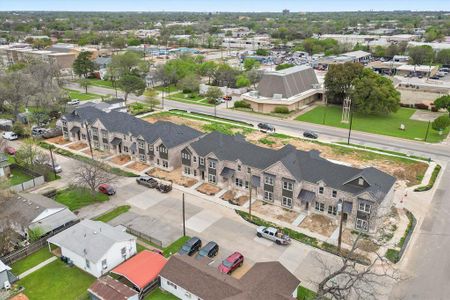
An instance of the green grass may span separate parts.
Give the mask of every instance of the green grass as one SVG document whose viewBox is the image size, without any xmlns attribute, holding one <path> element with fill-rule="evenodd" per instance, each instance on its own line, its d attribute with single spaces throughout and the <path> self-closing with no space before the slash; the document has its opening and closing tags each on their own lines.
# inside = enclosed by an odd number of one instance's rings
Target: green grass
<svg viewBox="0 0 450 300">
<path fill-rule="evenodd" d="M 351 142 L 349 146 L 351 146 L 357 148 L 366 150 L 370 150 L 398 156 L 401 156 L 409 158 L 414 159 L 425 161 L 429 161 L 429 159 L 427 158 L 418 156 L 410 155 L 400 152 L 382 149 L 356 144 L 352 144 Z M 336 144 L 343 145 L 348 145 L 347 142 L 336 142 Z"/>
<path fill-rule="evenodd" d="M 51 257 L 52 257 L 52 255 L 47 247 L 44 247 L 36 252 L 16 262 L 11 265 L 12 271 L 16 276 L 21 274 L 26 271 L 35 266 Z"/>
<path fill-rule="evenodd" d="M 56 300 L 65 299 L 78 299 L 87 297 L 87 288 L 95 281 L 94 277 L 76 267 L 70 267 L 59 260 L 57 260 L 36 271 L 19 281 L 19 284 L 25 288 L 24 292 L 31 300 L 36 299 Z"/>
<path fill-rule="evenodd" d="M 81 101 L 85 101 L 95 99 L 100 99 L 101 97 L 102 96 L 97 94 L 91 93 L 86 93 L 74 90 L 66 89 L 70 98 L 73 99 L 77 99 Z"/>
<path fill-rule="evenodd" d="M 136 102 L 129 105 L 128 106 L 129 110 L 132 115 L 136 115 L 153 111 L 154 110 L 150 108 L 150 106 L 144 103 L 138 102 Z"/>
<path fill-rule="evenodd" d="M 158 86 L 154 87 L 155 90 L 160 91 L 164 91 L 166 94 L 169 90 L 169 92 L 173 92 L 178 90 L 179 89 L 175 86 L 177 85 L 172 84 L 166 87 L 164 86 Z"/>
<path fill-rule="evenodd" d="M 138 243 L 136 245 L 137 252 L 141 252 L 145 250 L 147 250 L 147 248 L 142 245 Z"/>
<path fill-rule="evenodd" d="M 187 241 L 191 238 L 188 236 L 183 236 L 185 237 L 181 237 L 177 240 L 165 248 L 163 250 L 164 256 L 167 257 L 171 256 L 171 255 L 176 253 L 179 251 L 186 241 Z"/>
<path fill-rule="evenodd" d="M 190 94 L 185 94 L 182 92 L 178 92 L 180 93 L 173 94 L 167 97 L 167 99 L 185 103 L 196 104 L 206 106 L 215 106 L 212 104 L 208 103 L 207 99 L 197 94 L 193 94 L 191 97 Z"/>
<path fill-rule="evenodd" d="M 96 86 L 107 88 L 109 88 L 113 89 L 113 82 L 111 81 L 104 80 L 92 78 L 89 78 L 88 81 L 89 81 L 91 85 Z"/>
<path fill-rule="evenodd" d="M 94 219 L 97 221 L 101 221 L 106 223 L 112 220 L 118 216 L 124 213 L 128 212 L 128 211 L 131 207 L 128 205 L 122 205 L 124 206 L 119 206 L 108 212 Z"/>
<path fill-rule="evenodd" d="M 11 164 L 12 164 L 16 163 L 15 158 L 13 155 L 7 155 L 8 162 Z"/>
<path fill-rule="evenodd" d="M 316 294 L 315 292 L 308 289 L 304 287 L 300 286 L 297 290 L 297 299 L 300 300 L 312 300 L 316 298 Z"/>
<path fill-rule="evenodd" d="M 385 257 L 390 261 L 393 263 L 397 263 L 400 259 L 400 252 L 398 250 L 394 249 L 388 249 L 385 254 Z"/>
<path fill-rule="evenodd" d="M 23 170 L 16 168 L 11 168 L 11 175 L 13 175 L 9 178 L 9 182 L 11 186 L 17 185 L 30 180 L 33 179 L 33 176 L 24 172 Z"/>
<path fill-rule="evenodd" d="M 167 292 L 165 292 L 158 288 L 157 288 L 144 298 L 144 300 L 177 300 L 178 298 Z"/>
<path fill-rule="evenodd" d="M 420 192 L 427 191 L 433 188 L 433 187 L 440 172 L 441 168 L 441 166 L 440 165 L 436 165 L 433 171 L 428 184 L 424 186 L 421 186 L 414 189 L 415 192 Z"/>
<path fill-rule="evenodd" d="M 107 201 L 110 199 L 107 195 L 97 192 L 96 191 L 93 195 L 90 190 L 86 188 L 70 187 L 63 190 L 58 190 L 55 197 L 55 201 L 65 205 L 72 211 L 77 210 L 83 207 L 94 203 Z"/>
<path fill-rule="evenodd" d="M 352 129 L 365 132 L 390 136 L 414 140 L 424 140 L 428 126 L 428 122 L 409 119 L 416 110 L 408 108 L 400 108 L 398 111 L 387 116 L 377 115 L 364 115 L 357 113 L 354 114 L 353 119 Z M 341 123 L 342 109 L 340 106 L 318 106 L 312 110 L 296 118 L 296 120 L 301 121 L 318 124 L 322 124 L 335 127 L 344 128 L 349 128 L 349 124 Z M 440 142 L 448 135 L 449 129 L 447 128 L 442 135 L 430 128 L 427 140 L 427 142 Z M 404 131 L 400 130 L 400 124 L 404 124 L 407 129 Z M 324 115 L 326 116 L 324 121 Z"/>
</svg>

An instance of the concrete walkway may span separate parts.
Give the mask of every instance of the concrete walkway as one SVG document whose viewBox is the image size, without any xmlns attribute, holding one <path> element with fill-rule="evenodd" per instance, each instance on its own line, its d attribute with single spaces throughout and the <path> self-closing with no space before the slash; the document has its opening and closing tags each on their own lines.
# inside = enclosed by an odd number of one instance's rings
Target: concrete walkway
<svg viewBox="0 0 450 300">
<path fill-rule="evenodd" d="M 56 256 L 54 256 L 50 258 L 33 267 L 28 270 L 17 276 L 20 280 L 21 279 L 36 271 L 53 262 L 58 259 Z"/>
</svg>

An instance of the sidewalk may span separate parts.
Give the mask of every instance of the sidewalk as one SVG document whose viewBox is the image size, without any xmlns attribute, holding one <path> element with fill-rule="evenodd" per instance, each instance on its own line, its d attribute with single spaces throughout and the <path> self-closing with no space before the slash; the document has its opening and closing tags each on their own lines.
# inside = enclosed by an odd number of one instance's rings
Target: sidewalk
<svg viewBox="0 0 450 300">
<path fill-rule="evenodd" d="M 56 256 L 54 256 L 44 261 L 28 270 L 17 276 L 20 280 L 21 279 L 36 271 L 53 262 L 58 259 Z"/>
</svg>

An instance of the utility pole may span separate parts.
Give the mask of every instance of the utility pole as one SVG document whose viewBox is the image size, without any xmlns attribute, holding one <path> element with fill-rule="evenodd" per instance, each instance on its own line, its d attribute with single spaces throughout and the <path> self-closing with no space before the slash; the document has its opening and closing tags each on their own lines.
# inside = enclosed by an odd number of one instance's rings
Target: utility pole
<svg viewBox="0 0 450 300">
<path fill-rule="evenodd" d="M 338 239 L 338 251 L 340 254 L 341 250 L 342 234 L 343 216 L 343 202 L 341 198 L 340 203 L 338 203 L 338 210 L 340 214 L 339 234 Z"/>
<path fill-rule="evenodd" d="M 49 148 L 50 154 L 52 165 L 52 167 L 55 178 L 56 181 L 57 178 L 57 174 L 55 168 L 54 158 L 53 157 L 52 150 L 54 146 L 52 145 L 51 144 Z"/>
<path fill-rule="evenodd" d="M 183 236 L 186 236 L 185 219 L 185 195 L 183 192 L 182 197 L 182 211 L 183 217 L 182 215 L 183 221 Z"/>
<path fill-rule="evenodd" d="M 252 188 L 253 186 L 252 181 L 252 177 L 251 168 L 249 174 L 249 178 L 250 176 L 249 183 L 249 215 L 251 221 L 252 219 Z"/>
<path fill-rule="evenodd" d="M 351 131 L 352 131 L 353 115 L 352 106 L 350 103 L 350 118 L 349 131 L 347 144 L 350 145 Z"/>
<path fill-rule="evenodd" d="M 216 109 L 217 105 L 217 99 L 215 99 L 214 108 L 214 116 L 217 117 L 217 107 Z"/>
<path fill-rule="evenodd" d="M 425 137 L 425 143 L 427 140 L 428 136 L 431 123 L 431 121 L 429 121 L 428 124 Z"/>
<path fill-rule="evenodd" d="M 84 122 L 86 129 L 87 137 L 90 150 L 92 160 L 93 159 L 94 159 L 92 146 L 91 141 L 88 125 L 88 123 L 86 120 L 85 123 Z"/>
</svg>

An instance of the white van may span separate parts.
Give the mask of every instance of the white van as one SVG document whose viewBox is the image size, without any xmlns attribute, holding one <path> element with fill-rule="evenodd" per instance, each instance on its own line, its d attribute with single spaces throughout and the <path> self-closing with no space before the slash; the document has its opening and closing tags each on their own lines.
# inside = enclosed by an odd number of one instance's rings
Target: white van
<svg viewBox="0 0 450 300">
<path fill-rule="evenodd" d="M 18 139 L 18 135 L 16 133 L 9 131 L 5 132 L 2 135 L 3 138 L 9 140 L 16 140 Z"/>
</svg>

